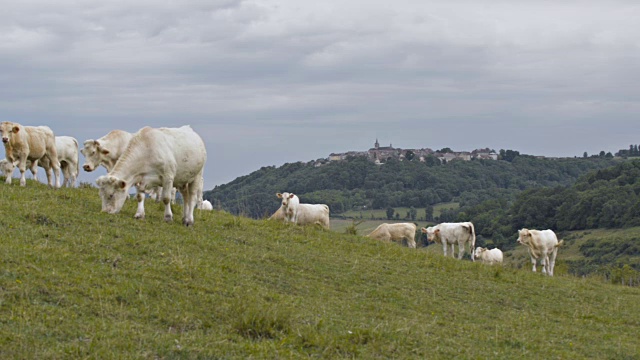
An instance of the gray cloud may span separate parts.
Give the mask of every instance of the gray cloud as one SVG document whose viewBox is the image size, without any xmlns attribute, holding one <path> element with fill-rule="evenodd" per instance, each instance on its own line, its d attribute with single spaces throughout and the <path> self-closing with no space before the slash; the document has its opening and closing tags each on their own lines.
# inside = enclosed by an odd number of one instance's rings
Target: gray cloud
<svg viewBox="0 0 640 360">
<path fill-rule="evenodd" d="M 89 1 L 27 2 L 9 1 L 0 14 L 0 102 L 3 120 L 49 125 L 57 134 L 74 136 L 81 140 L 100 137 L 113 128 L 135 131 L 144 126 L 178 126 L 190 123 L 205 139 L 209 153 L 205 183 L 208 188 L 267 165 L 326 157 L 330 152 L 367 149 L 376 138 L 400 147 L 450 147 L 464 151 L 479 147 L 510 148 L 533 154 L 571 156 L 618 149 L 637 142 L 638 129 L 640 65 L 639 23 L 640 7 L 631 1 L 518 1 L 398 1 L 330 0 L 312 3 L 289 0 L 245 1 L 141 1 Z M 83 174 L 85 182 L 95 179 L 94 174 Z"/>
</svg>

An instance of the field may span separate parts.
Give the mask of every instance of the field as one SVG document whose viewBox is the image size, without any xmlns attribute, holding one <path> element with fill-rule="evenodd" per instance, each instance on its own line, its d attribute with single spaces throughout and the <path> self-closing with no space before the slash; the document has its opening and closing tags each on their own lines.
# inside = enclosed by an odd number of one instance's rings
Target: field
<svg viewBox="0 0 640 360">
<path fill-rule="evenodd" d="M 386 209 L 370 209 L 368 210 L 363 210 L 359 211 L 353 210 L 345 212 L 340 214 L 340 217 L 372 220 L 372 214 L 374 219 L 387 219 Z M 457 209 L 460 205 L 455 202 L 449 202 L 447 203 L 441 203 L 434 206 L 434 216 L 437 217 L 445 209 Z M 398 207 L 394 209 L 396 213 L 400 214 L 400 220 L 405 220 L 406 215 L 410 208 L 406 207 Z M 417 220 L 424 221 L 425 213 L 425 208 L 416 208 L 417 212 Z"/>
<path fill-rule="evenodd" d="M 634 359 L 640 352 L 637 330 L 640 325 L 639 288 L 607 284 L 595 279 L 578 278 L 564 274 L 551 278 L 509 266 L 495 267 L 443 257 L 439 246 L 416 250 L 332 231 L 236 217 L 223 212 L 196 212 L 194 228 L 180 226 L 180 206 L 174 206 L 177 222 L 162 222 L 162 206 L 148 201 L 146 220 L 133 220 L 136 204 L 129 200 L 120 214 L 101 214 L 97 188 L 53 190 L 29 180 L 26 189 L 14 184 L 0 186 L 3 239 L 0 243 L 0 359 L 144 359 L 353 358 L 488 358 Z"/>
</svg>

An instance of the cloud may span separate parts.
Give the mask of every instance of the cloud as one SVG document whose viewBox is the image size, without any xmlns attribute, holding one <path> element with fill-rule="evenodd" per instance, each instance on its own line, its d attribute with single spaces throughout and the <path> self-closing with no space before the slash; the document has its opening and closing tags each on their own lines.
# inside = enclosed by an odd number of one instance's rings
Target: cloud
<svg viewBox="0 0 640 360">
<path fill-rule="evenodd" d="M 206 183 L 209 188 L 263 166 L 327 156 L 331 152 L 369 148 L 376 136 L 401 147 L 450 147 L 468 151 L 475 147 L 509 148 L 547 155 L 581 155 L 583 151 L 613 151 L 634 141 L 640 77 L 639 6 L 629 1 L 483 1 L 368 1 L 362 0 L 307 2 L 288 0 L 234 1 L 66 1 L 10 1 L 0 14 L 0 103 L 4 119 L 31 124 L 47 124 L 60 134 L 76 136 L 79 140 L 100 137 L 113 128 L 135 131 L 144 126 L 179 126 L 188 123 L 203 134 L 210 152 Z M 518 141 L 523 131 L 546 140 L 529 143 Z"/>
</svg>

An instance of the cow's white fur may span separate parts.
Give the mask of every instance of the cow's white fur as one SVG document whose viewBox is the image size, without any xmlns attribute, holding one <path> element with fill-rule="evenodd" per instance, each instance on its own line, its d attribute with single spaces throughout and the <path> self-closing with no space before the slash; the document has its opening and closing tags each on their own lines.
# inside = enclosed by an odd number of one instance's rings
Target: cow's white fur
<svg viewBox="0 0 640 360">
<path fill-rule="evenodd" d="M 188 226 L 194 223 L 193 215 L 198 195 L 202 191 L 203 183 L 203 171 L 207 156 L 204 143 L 199 135 L 192 130 L 190 126 L 184 126 L 179 128 L 156 128 L 146 127 L 137 132 L 130 141 L 127 147 L 111 171 L 106 175 L 99 177 L 96 181 L 100 188 L 100 194 L 102 201 L 103 211 L 110 213 L 116 213 L 120 211 L 128 194 L 130 187 L 135 184 L 142 190 L 157 186 L 163 186 L 162 200 L 165 205 L 165 221 L 172 221 L 173 217 L 170 204 L 171 198 L 171 190 L 174 186 L 180 191 L 183 198 L 183 223 Z M 135 217 L 144 217 L 144 213 L 140 214 L 140 207 Z"/>
<path fill-rule="evenodd" d="M 562 245 L 564 241 L 562 240 L 558 242 L 556 235 L 551 229 L 543 230 L 531 230 L 524 228 L 518 231 L 519 236 L 517 242 L 527 247 L 531 260 L 533 266 L 531 271 L 536 272 L 537 259 L 541 259 L 542 270 L 543 274 L 553 276 L 558 247 Z"/>
<path fill-rule="evenodd" d="M 30 170 L 34 175 L 38 172 L 36 168 L 39 160 L 47 161 L 50 166 L 46 171 L 48 186 L 54 186 L 52 177 L 55 173 L 55 187 L 60 188 L 60 164 L 58 158 L 55 141 L 55 137 L 53 132 L 48 126 L 24 126 L 17 123 L 5 121 L 0 124 L 0 135 L 4 144 L 6 156 L 7 160 L 19 168 L 21 174 L 20 179 L 20 186 L 26 186 L 25 172 L 27 167 L 27 161 L 31 162 Z M 11 183 L 11 176 L 7 176 L 6 183 Z"/>
<path fill-rule="evenodd" d="M 284 213 L 285 222 L 291 222 L 300 225 L 318 224 L 326 229 L 330 229 L 330 211 L 328 205 L 324 204 L 308 204 L 300 203 L 298 198 L 295 194 L 285 192 L 276 194 L 278 198 L 282 199 L 282 206 Z"/>
<path fill-rule="evenodd" d="M 56 148 L 61 171 L 63 176 L 62 187 L 74 187 L 78 175 L 79 161 L 78 143 L 75 138 L 68 136 L 56 136 L 55 139 Z M 11 177 L 16 165 L 4 159 L 0 161 L 0 169 L 4 176 Z M 42 157 L 36 164 L 46 170 L 52 168 L 50 161 L 47 157 Z M 26 166 L 30 169 L 34 176 L 34 178 L 37 178 L 37 167 L 33 167 L 31 161 L 27 160 Z"/>
<path fill-rule="evenodd" d="M 443 245 L 444 256 L 447 256 L 447 247 L 450 246 L 452 258 L 454 256 L 455 244 L 458 244 L 458 259 L 462 259 L 465 252 L 466 245 L 469 244 L 472 261 L 475 261 L 473 254 L 476 239 L 474 227 L 471 222 L 464 222 L 460 223 L 442 223 L 435 226 L 421 229 L 421 232 L 427 234 L 428 241 L 440 243 Z"/>
<path fill-rule="evenodd" d="M 503 260 L 503 253 L 500 249 L 496 248 L 492 249 L 477 247 L 473 255 L 475 258 L 480 259 L 482 263 L 491 265 L 496 264 L 502 264 Z"/>
<path fill-rule="evenodd" d="M 416 248 L 415 236 L 416 230 L 416 225 L 412 223 L 383 223 L 377 227 L 374 231 L 367 235 L 367 237 L 383 241 L 396 241 L 401 242 L 406 239 L 408 248 Z"/>
</svg>

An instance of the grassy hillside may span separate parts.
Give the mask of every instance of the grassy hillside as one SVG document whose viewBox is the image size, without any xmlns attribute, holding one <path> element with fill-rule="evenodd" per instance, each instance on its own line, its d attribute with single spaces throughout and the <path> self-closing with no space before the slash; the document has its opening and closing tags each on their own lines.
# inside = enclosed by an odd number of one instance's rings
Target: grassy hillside
<svg viewBox="0 0 640 360">
<path fill-rule="evenodd" d="M 29 181 L 27 187 L 0 185 L 0 221 L 3 231 L 0 247 L 0 359 L 98 358 L 103 359 L 236 358 L 509 358 L 520 357 L 634 359 L 640 351 L 637 330 L 640 325 L 640 307 L 636 306 L 640 290 L 565 275 L 549 278 L 523 270 L 487 266 L 443 257 L 440 252 L 410 249 L 357 236 L 236 217 L 220 212 L 197 212 L 195 228 L 162 222 L 162 206 L 149 201 L 146 220 L 134 221 L 135 203 L 129 201 L 120 215 L 101 214 L 97 188 L 51 190 Z"/>
</svg>

